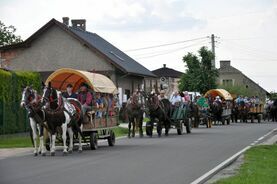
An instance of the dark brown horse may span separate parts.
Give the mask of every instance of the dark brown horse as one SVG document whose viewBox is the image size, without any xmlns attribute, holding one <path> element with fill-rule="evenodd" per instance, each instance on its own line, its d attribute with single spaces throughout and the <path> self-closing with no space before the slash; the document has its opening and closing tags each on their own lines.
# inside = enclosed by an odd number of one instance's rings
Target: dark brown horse
<svg viewBox="0 0 277 184">
<path fill-rule="evenodd" d="M 140 137 L 143 137 L 143 131 L 142 127 L 143 121 L 143 115 L 144 111 L 143 108 L 144 102 L 143 97 L 142 95 L 138 93 L 139 94 L 133 94 L 129 100 L 128 101 L 126 107 L 126 111 L 129 123 L 128 128 L 129 128 L 128 135 L 129 139 L 131 136 L 131 128 L 133 128 L 132 131 L 132 137 L 135 137 L 135 133 L 136 123 L 139 128 L 139 133 Z"/>
<path fill-rule="evenodd" d="M 147 103 L 146 103 L 149 110 L 150 121 L 147 126 L 150 126 L 149 131 L 147 131 L 149 136 L 152 137 L 152 135 L 154 123 L 157 119 L 157 132 L 159 137 L 161 136 L 163 126 L 165 129 L 165 133 L 166 137 L 168 135 L 171 124 L 170 115 L 171 117 L 171 104 L 169 100 L 167 99 L 165 99 L 159 100 L 157 95 L 153 94 L 149 94 L 147 98 Z"/>
</svg>

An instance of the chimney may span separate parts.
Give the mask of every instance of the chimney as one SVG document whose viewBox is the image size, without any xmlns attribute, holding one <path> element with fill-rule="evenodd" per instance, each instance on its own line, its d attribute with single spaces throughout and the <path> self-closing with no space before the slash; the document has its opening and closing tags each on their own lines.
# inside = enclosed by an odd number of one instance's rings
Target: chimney
<svg viewBox="0 0 277 184">
<path fill-rule="evenodd" d="M 221 60 L 220 63 L 220 68 L 226 68 L 231 66 L 230 63 L 232 62 L 229 60 Z"/>
<path fill-rule="evenodd" d="M 63 24 L 66 24 L 64 25 L 69 26 L 69 17 L 63 17 L 62 20 L 63 20 Z"/>
<path fill-rule="evenodd" d="M 166 68 L 166 64 L 163 64 L 163 67 Z"/>
<path fill-rule="evenodd" d="M 85 31 L 86 31 L 86 20 L 84 19 L 73 19 L 75 20 L 71 20 L 72 26 L 73 28 L 77 28 L 82 30 Z"/>
</svg>

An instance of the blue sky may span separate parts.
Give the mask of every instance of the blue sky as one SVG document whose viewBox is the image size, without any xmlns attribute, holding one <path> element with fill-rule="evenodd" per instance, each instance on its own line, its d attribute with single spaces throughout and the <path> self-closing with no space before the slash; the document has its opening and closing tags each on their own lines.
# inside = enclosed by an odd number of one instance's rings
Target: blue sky
<svg viewBox="0 0 277 184">
<path fill-rule="evenodd" d="M 77 1 L 61 0 L 0 0 L 0 20 L 9 25 L 11 24 L 17 27 L 17 34 L 21 35 L 24 39 L 28 37 L 52 18 L 55 18 L 61 21 L 63 16 L 67 16 L 73 19 L 84 18 L 87 20 L 87 30 L 97 33 L 124 51 L 136 48 L 175 42 L 196 38 L 209 36 L 213 33 L 217 36 L 216 53 L 216 63 L 219 67 L 219 60 L 231 60 L 231 64 L 243 72 L 263 87 L 269 91 L 273 90 L 277 91 L 277 87 L 274 81 L 277 79 L 277 54 L 276 50 L 277 46 L 277 0 L 234 0 L 230 1 L 224 0 L 138 0 L 81 0 Z M 125 52 L 151 70 L 161 67 L 165 63 L 169 67 L 182 71 L 186 70 L 181 58 L 188 52 L 196 52 L 202 45 L 210 47 L 210 42 L 208 38 L 206 39 L 153 49 Z"/>
</svg>

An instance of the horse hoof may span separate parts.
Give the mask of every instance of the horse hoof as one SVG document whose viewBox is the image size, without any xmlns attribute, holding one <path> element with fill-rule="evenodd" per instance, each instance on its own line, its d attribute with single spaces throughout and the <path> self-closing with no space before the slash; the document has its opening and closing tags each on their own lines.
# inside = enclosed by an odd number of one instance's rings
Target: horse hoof
<svg viewBox="0 0 277 184">
<path fill-rule="evenodd" d="M 142 134 L 141 133 L 140 138 L 143 138 L 145 136 Z"/>
<path fill-rule="evenodd" d="M 129 134 L 128 136 L 129 140 L 131 137 Z"/>
<path fill-rule="evenodd" d="M 82 153 L 82 150 L 78 150 L 78 153 Z"/>
<path fill-rule="evenodd" d="M 42 153 L 42 156 L 46 156 L 46 153 Z"/>
<path fill-rule="evenodd" d="M 38 157 L 38 153 L 34 153 L 35 158 L 37 155 Z"/>
<path fill-rule="evenodd" d="M 74 152 L 71 150 L 69 150 L 68 153 L 71 154 Z"/>
<path fill-rule="evenodd" d="M 63 152 L 63 156 L 67 156 L 68 154 L 68 152 Z"/>
<path fill-rule="evenodd" d="M 50 154 L 51 156 L 55 156 L 55 152 L 51 152 Z"/>
<path fill-rule="evenodd" d="M 39 151 L 39 155 L 40 154 L 43 152 Z"/>
</svg>

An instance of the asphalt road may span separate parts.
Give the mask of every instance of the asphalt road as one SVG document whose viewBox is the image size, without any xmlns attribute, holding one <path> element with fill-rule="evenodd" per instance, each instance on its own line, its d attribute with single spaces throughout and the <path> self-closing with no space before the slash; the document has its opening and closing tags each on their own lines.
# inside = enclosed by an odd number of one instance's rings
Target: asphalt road
<svg viewBox="0 0 277 184">
<path fill-rule="evenodd" d="M 31 155 L 19 156 L 0 160 L 0 184 L 47 184 L 51 183 L 66 184 L 83 184 L 85 183 L 94 184 L 182 184 L 189 183 L 196 179 L 260 137 L 277 127 L 277 123 L 250 124 L 241 124 L 240 123 L 227 126 L 215 126 L 210 129 L 203 128 L 193 129 L 192 134 L 176 135 L 176 130 L 171 130 L 169 137 L 163 137 L 124 139 L 117 140 L 115 147 L 109 147 L 104 143 L 97 151 L 85 150 L 81 153 L 74 152 L 72 155 L 62 156 L 62 152 L 58 151 L 55 157 L 45 156 L 47 157 L 34 157 Z"/>
</svg>

